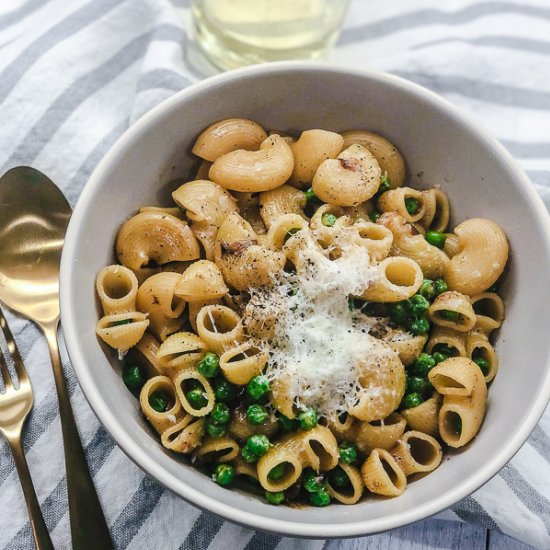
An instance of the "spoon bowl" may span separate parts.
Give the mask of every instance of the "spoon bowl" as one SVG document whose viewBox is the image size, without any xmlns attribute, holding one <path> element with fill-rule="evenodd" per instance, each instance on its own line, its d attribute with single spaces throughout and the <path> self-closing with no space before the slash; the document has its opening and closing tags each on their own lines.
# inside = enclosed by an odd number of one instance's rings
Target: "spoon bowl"
<svg viewBox="0 0 550 550">
<path fill-rule="evenodd" d="M 9 171 L 0 180 L 0 251 L 0 300 L 10 308 L 41 325 L 55 323 L 59 317 L 59 268 L 65 232 L 71 215 L 71 208 L 64 196 L 51 180 L 33 168 L 20 166 Z"/>
<path fill-rule="evenodd" d="M 60 357 L 57 333 L 60 314 L 59 295 L 59 278 L 61 254 L 66 230 L 72 212 L 69 204 L 62 193 L 50 179 L 37 170 L 30 167 L 15 167 L 0 178 L 0 301 L 40 326 L 46 338 L 51 358 L 59 404 L 67 477 L 67 489 L 71 527 L 72 546 L 81 550 L 98 548 L 109 550 L 112 544 L 107 526 L 88 467 L 74 418 Z"/>
</svg>

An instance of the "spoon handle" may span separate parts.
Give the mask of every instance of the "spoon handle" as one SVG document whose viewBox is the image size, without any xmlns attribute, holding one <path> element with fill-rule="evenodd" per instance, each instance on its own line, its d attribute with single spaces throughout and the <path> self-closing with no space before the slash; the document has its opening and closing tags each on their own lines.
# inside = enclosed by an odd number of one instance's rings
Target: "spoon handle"
<svg viewBox="0 0 550 550">
<path fill-rule="evenodd" d="M 89 470 L 78 432 L 62 368 L 57 338 L 57 329 L 58 321 L 54 324 L 42 327 L 47 340 L 53 369 L 59 404 L 64 447 L 72 544 L 73 550 L 89 550 L 96 549 L 109 550 L 113 547 L 106 521 Z"/>
</svg>

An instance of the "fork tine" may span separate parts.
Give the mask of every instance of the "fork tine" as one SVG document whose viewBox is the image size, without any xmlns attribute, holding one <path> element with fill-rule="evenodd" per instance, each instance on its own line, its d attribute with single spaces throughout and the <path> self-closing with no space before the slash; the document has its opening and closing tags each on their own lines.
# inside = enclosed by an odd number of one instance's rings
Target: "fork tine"
<svg viewBox="0 0 550 550">
<path fill-rule="evenodd" d="M 1 309 L 0 307 L 0 327 L 4 335 L 8 349 L 11 355 L 19 381 L 19 387 L 29 381 L 28 380 L 27 373 L 22 359 L 20 355 L 13 336 Z M 11 384 L 11 378 L 8 371 L 5 359 L 3 357 L 0 361 L 0 369 L 6 379 L 6 374 Z"/>
<path fill-rule="evenodd" d="M 0 349 L 0 376 L 3 380 L 5 389 L 6 391 L 13 388 L 13 384 L 8 368 L 6 361 L 2 352 Z"/>
</svg>

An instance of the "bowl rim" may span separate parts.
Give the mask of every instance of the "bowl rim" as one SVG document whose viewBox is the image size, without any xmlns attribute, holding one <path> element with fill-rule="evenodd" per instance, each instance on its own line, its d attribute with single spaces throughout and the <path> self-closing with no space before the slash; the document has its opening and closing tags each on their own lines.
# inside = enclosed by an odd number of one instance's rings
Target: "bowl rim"
<svg viewBox="0 0 550 550">
<path fill-rule="evenodd" d="M 531 210 L 546 230 L 543 236 L 546 251 L 550 256 L 550 220 L 543 203 L 526 175 L 503 145 L 481 128 L 476 121 L 443 98 L 422 86 L 397 76 L 377 71 L 353 68 L 323 62 L 286 61 L 257 65 L 223 73 L 190 85 L 154 107 L 127 129 L 98 164 L 81 193 L 67 229 L 61 263 L 60 286 L 60 305 L 67 351 L 81 388 L 94 413 L 122 450 L 140 469 L 187 502 L 219 515 L 228 520 L 251 528 L 287 536 L 310 538 L 327 538 L 361 536 L 400 527 L 424 519 L 442 511 L 474 492 L 499 472 L 514 456 L 526 440 L 542 415 L 550 399 L 550 360 L 546 366 L 546 374 L 521 428 L 495 456 L 477 468 L 467 480 L 456 485 L 454 489 L 408 510 L 394 513 L 385 517 L 337 524 L 302 522 L 271 518 L 232 507 L 194 489 L 161 468 L 130 434 L 125 431 L 106 405 L 101 394 L 96 387 L 75 327 L 76 312 L 71 299 L 70 285 L 73 271 L 73 259 L 78 243 L 76 237 L 82 217 L 107 169 L 130 140 L 164 111 L 187 98 L 219 84 L 234 81 L 251 74 L 259 75 L 273 73 L 311 71 L 324 73 L 353 75 L 386 84 L 427 100 L 476 134 L 505 166 L 508 171 L 521 187 Z"/>
</svg>

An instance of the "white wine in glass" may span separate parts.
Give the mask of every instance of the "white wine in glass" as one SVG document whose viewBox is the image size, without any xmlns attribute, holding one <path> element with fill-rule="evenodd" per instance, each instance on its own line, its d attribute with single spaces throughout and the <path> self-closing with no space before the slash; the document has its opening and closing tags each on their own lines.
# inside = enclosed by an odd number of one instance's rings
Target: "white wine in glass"
<svg viewBox="0 0 550 550">
<path fill-rule="evenodd" d="M 336 40 L 348 5 L 349 0 L 193 0 L 193 17 L 197 41 L 210 60 L 221 69 L 230 69 L 259 62 L 293 59 L 315 59 L 324 56 Z"/>
</svg>

